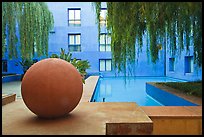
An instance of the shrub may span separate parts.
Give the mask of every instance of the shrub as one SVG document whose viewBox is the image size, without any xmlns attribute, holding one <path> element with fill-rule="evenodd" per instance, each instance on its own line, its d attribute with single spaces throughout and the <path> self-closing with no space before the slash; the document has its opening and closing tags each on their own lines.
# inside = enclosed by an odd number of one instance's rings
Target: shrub
<svg viewBox="0 0 204 137">
<path fill-rule="evenodd" d="M 76 67 L 76 68 L 79 72 L 81 74 L 83 83 L 85 83 L 85 77 L 87 74 L 86 70 L 90 68 L 90 64 L 89 64 L 88 60 L 77 60 L 76 58 L 70 59 L 72 58 L 72 54 L 68 52 L 66 55 L 65 50 L 66 49 L 62 49 L 61 47 L 61 51 L 59 57 L 57 54 L 53 54 L 49 57 L 52 58 L 59 58 L 64 60 L 70 63 L 74 66 Z"/>
</svg>

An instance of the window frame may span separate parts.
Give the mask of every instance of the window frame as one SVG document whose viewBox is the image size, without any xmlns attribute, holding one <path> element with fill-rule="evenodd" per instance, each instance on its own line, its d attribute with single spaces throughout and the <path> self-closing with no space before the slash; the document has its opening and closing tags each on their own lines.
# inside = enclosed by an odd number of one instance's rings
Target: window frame
<svg viewBox="0 0 204 137">
<path fill-rule="evenodd" d="M 67 8 L 68 20 L 68 26 L 81 26 L 81 14 L 81 8 Z M 74 11 L 74 19 L 70 19 L 69 17 L 71 9 L 72 10 Z M 80 14 L 78 15 L 80 15 L 80 19 L 76 19 L 75 12 L 77 10 L 79 10 Z M 77 20 L 78 21 L 80 22 L 79 24 L 76 24 Z M 70 23 L 70 21 L 73 21 L 74 23 Z"/>
<path fill-rule="evenodd" d="M 99 59 L 99 72 L 111 72 L 112 71 L 112 59 Z M 104 60 L 105 62 L 105 70 L 101 70 L 101 66 L 100 65 L 101 60 Z M 110 60 L 111 62 L 111 67 L 110 65 L 111 69 L 111 70 L 107 70 L 107 62 L 106 64 L 107 60 Z"/>
<path fill-rule="evenodd" d="M 81 33 L 68 33 L 68 51 L 70 52 L 81 52 Z M 70 49 L 71 46 L 75 46 L 80 47 L 80 49 L 79 51 L 77 50 L 78 51 L 73 50 L 75 51 L 71 51 Z M 74 44 L 70 44 L 70 36 L 73 35 L 74 37 Z M 76 44 L 76 36 L 79 35 L 80 37 L 80 44 Z"/>
<path fill-rule="evenodd" d="M 107 43 L 108 37 L 111 39 L 110 33 L 100 33 L 99 44 L 99 51 L 102 52 L 111 52 L 111 41 L 110 44 L 108 44 Z M 101 36 L 104 35 L 105 35 L 104 43 L 106 44 L 101 44 Z M 101 45 L 105 45 L 105 51 L 102 51 L 101 49 Z M 110 51 L 107 51 L 107 49 L 108 45 L 110 45 Z"/>
<path fill-rule="evenodd" d="M 106 28 L 107 24 L 107 8 L 100 8 L 99 22 L 100 26 L 101 27 L 105 26 Z M 104 20 L 102 20 L 100 19 L 101 13 L 102 10 L 106 10 L 106 15 Z M 103 21 L 106 23 L 101 23 Z"/>
</svg>

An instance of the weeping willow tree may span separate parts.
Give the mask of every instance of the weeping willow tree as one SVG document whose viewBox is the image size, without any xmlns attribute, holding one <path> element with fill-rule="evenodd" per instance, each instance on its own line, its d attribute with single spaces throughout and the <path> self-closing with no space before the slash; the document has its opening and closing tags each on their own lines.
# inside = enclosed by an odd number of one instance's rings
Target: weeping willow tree
<svg viewBox="0 0 204 137">
<path fill-rule="evenodd" d="M 49 10 L 47 5 L 43 2 L 2 2 L 2 57 L 4 57 L 6 47 L 6 43 L 7 43 L 8 49 L 7 51 L 9 56 L 9 59 L 16 58 L 19 56 L 17 54 L 19 49 L 21 56 L 22 59 L 32 60 L 35 50 L 36 52 L 38 57 L 43 55 L 47 56 L 48 54 L 48 45 L 49 31 L 53 28 L 54 22 L 53 16 L 52 14 Z M 18 47 L 17 43 L 19 41 L 20 45 Z M 19 34 L 19 38 L 18 36 L 17 34 Z"/>
<path fill-rule="evenodd" d="M 143 40 L 148 37 L 149 45 L 146 45 L 147 49 L 150 53 L 151 61 L 155 64 L 159 59 L 158 55 L 159 49 L 167 47 L 167 43 L 169 42 L 167 51 L 170 51 L 171 55 L 174 56 L 177 54 L 181 54 L 181 51 L 185 50 L 189 53 L 189 46 L 192 44 L 194 52 L 194 62 L 200 68 L 202 64 L 202 2 L 193 3 L 195 2 L 106 2 L 107 6 L 107 29 L 111 34 L 111 44 L 112 56 L 114 64 L 113 66 L 118 69 L 119 72 L 123 70 L 124 73 L 128 64 L 134 64 L 136 55 L 141 51 L 143 44 Z M 100 16 L 101 2 L 93 2 L 96 12 L 99 31 L 100 33 Z M 146 35 L 146 37 L 142 36 Z"/>
</svg>

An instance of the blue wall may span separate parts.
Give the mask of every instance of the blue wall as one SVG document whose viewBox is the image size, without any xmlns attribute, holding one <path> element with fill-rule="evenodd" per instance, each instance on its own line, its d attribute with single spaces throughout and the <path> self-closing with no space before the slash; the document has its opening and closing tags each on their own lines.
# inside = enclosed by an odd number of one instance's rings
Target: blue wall
<svg viewBox="0 0 204 137">
<path fill-rule="evenodd" d="M 92 75 L 115 76 L 116 72 L 114 70 L 106 72 L 99 72 L 99 59 L 111 59 L 111 52 L 99 52 L 98 32 L 98 28 L 96 22 L 96 17 L 95 10 L 91 2 L 46 2 L 50 10 L 53 14 L 54 18 L 54 33 L 50 33 L 48 52 L 49 56 L 54 53 L 56 54 L 60 54 L 60 49 L 63 48 L 68 53 L 68 33 L 81 33 L 81 52 L 72 52 L 72 56 L 78 59 L 84 60 L 88 60 L 90 62 L 91 68 L 87 70 L 88 74 Z M 147 44 L 145 39 L 143 45 L 142 51 L 137 57 L 138 61 L 133 68 L 133 75 L 136 76 L 165 76 L 165 75 L 170 77 L 188 80 L 195 80 L 202 79 L 202 68 L 196 69 L 191 73 L 184 73 L 184 60 L 185 52 L 182 53 L 181 57 L 175 57 L 175 71 L 173 72 L 169 71 L 169 59 L 171 56 L 167 50 L 166 57 L 166 62 L 165 59 L 164 48 L 159 51 L 159 60 L 156 64 L 152 64 L 151 61 L 150 55 L 147 55 L 146 50 L 146 46 Z M 67 9 L 70 8 L 80 8 L 81 10 L 80 17 L 81 15 L 81 26 L 68 26 L 68 16 Z M 8 61 L 8 73 L 16 73 L 20 74 L 23 73 L 20 67 L 20 65 L 16 66 L 15 60 Z M 106 28 L 102 27 L 100 32 L 106 32 Z M 106 6 L 103 2 L 102 8 L 106 8 Z M 193 55 L 192 49 L 189 55 Z M 4 59 L 8 59 L 7 54 Z M 127 75 L 130 74 L 127 70 Z M 39 60 L 44 58 L 42 56 Z M 120 73 L 119 76 L 124 74 Z"/>
<path fill-rule="evenodd" d="M 166 60 L 166 76 L 172 77 L 180 79 L 182 79 L 190 81 L 202 80 L 202 67 L 197 67 L 197 65 L 195 64 L 193 64 L 193 71 L 190 73 L 185 73 L 185 67 L 187 67 L 185 63 L 185 56 L 193 56 L 193 46 L 190 46 L 189 48 L 189 52 L 187 52 L 184 48 L 184 52 L 183 50 L 180 55 L 172 56 L 169 51 L 165 52 L 167 53 Z M 173 57 L 175 58 L 175 70 L 173 71 L 169 71 L 169 58 L 170 58 Z"/>
<path fill-rule="evenodd" d="M 60 48 L 64 48 L 67 53 L 68 51 L 68 34 L 71 33 L 80 33 L 81 35 L 81 52 L 72 52 L 72 57 L 75 58 L 83 60 L 88 60 L 91 66 L 92 67 L 86 71 L 90 74 L 99 74 L 99 59 L 111 59 L 111 52 L 99 52 L 98 33 L 98 28 L 96 22 L 95 10 L 94 9 L 91 2 L 47 2 L 49 8 L 52 12 L 55 20 L 54 29 L 55 33 L 51 34 L 50 33 L 49 48 L 49 55 L 54 54 L 52 53 L 60 54 Z M 68 16 L 67 9 L 70 8 L 80 8 L 81 10 L 81 26 L 68 26 Z M 113 73 L 111 72 L 105 72 L 110 75 Z"/>
<path fill-rule="evenodd" d="M 47 2 L 49 8 L 53 13 L 55 22 L 54 29 L 55 33 L 50 35 L 49 46 L 49 52 L 50 56 L 53 53 L 59 54 L 60 48 L 64 48 L 67 53 L 68 49 L 68 33 L 81 33 L 81 46 L 82 52 L 73 52 L 73 57 L 76 57 L 78 59 L 87 60 L 90 62 L 91 68 L 86 71 L 90 74 L 99 74 L 105 76 L 115 76 L 115 71 L 107 72 L 99 72 L 99 59 L 111 59 L 111 52 L 99 52 L 98 31 L 96 21 L 95 9 L 90 2 L 59 2 L 55 3 L 51 2 Z M 157 64 L 152 64 L 150 59 L 146 58 L 148 57 L 146 53 L 146 47 L 144 46 L 142 50 L 143 52 L 139 54 L 138 62 L 135 66 L 135 69 L 133 75 L 138 76 L 164 76 L 164 68 L 163 51 L 160 51 L 161 57 Z M 81 26 L 68 26 L 68 19 L 67 8 L 81 8 Z M 106 32 L 106 28 L 102 27 L 100 32 Z M 103 2 L 102 8 L 106 8 L 106 6 Z M 144 45 L 146 45 L 146 41 L 144 41 Z M 119 75 L 123 75 L 121 72 Z M 127 74 L 128 76 L 128 71 Z"/>
</svg>

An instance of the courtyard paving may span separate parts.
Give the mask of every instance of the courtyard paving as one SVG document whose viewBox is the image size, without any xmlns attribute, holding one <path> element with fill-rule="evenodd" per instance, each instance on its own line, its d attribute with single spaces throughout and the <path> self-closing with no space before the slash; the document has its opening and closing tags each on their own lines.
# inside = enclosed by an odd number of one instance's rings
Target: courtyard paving
<svg viewBox="0 0 204 137">
<path fill-rule="evenodd" d="M 78 105 L 70 114 L 65 117 L 57 119 L 40 119 L 26 107 L 21 97 L 21 82 L 19 81 L 14 82 L 2 83 L 2 93 L 10 94 L 11 93 L 16 93 L 17 97 L 16 101 L 2 106 L 2 135 L 31 135 L 35 134 L 40 135 L 106 135 L 120 134 L 127 135 L 135 134 L 133 135 L 142 134 L 194 134 L 192 135 L 202 134 L 202 104 L 199 106 L 165 106 L 161 107 L 147 106 L 139 106 L 134 102 L 90 102 L 91 98 L 99 77 L 97 76 L 92 76 L 86 79 L 86 84 L 83 85 L 83 94 L 81 99 Z M 164 127 L 164 122 L 166 123 Z"/>
<path fill-rule="evenodd" d="M 97 81 L 99 77 L 97 76 L 87 78 L 86 83 L 83 87 L 83 93 L 82 98 L 80 102 L 77 106 L 70 114 L 65 117 L 56 119 L 43 119 L 39 118 L 33 113 L 28 109 L 21 98 L 17 98 L 17 100 L 13 102 L 6 105 L 2 106 L 2 133 L 5 135 L 31 135 L 35 134 L 42 135 L 86 135 L 125 134 L 125 135 L 132 134 L 151 134 L 153 130 L 153 125 L 151 120 L 146 114 L 136 103 L 132 102 L 120 102 L 116 103 L 106 102 L 89 102 L 96 85 Z M 12 82 L 4 85 L 3 91 L 5 89 L 11 93 L 13 91 L 18 94 L 20 93 L 19 82 L 13 82 L 15 83 L 12 87 Z"/>
</svg>

